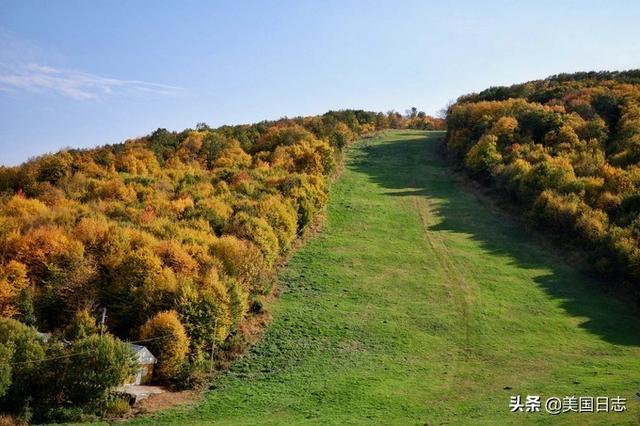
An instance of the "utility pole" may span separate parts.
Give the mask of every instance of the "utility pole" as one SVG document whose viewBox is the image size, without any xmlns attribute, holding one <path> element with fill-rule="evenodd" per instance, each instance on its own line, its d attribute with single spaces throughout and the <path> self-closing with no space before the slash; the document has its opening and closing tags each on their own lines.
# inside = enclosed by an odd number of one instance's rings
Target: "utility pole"
<svg viewBox="0 0 640 426">
<path fill-rule="evenodd" d="M 210 366 L 210 374 L 211 378 L 213 376 L 214 356 L 215 342 L 217 327 L 217 323 L 218 319 L 216 318 L 215 317 L 214 324 L 214 328 L 212 341 L 211 345 Z"/>
<path fill-rule="evenodd" d="M 106 307 L 103 307 L 102 310 L 101 324 L 100 331 L 100 336 L 102 337 L 104 333 L 104 330 L 106 318 L 106 311 L 107 311 Z"/>
</svg>

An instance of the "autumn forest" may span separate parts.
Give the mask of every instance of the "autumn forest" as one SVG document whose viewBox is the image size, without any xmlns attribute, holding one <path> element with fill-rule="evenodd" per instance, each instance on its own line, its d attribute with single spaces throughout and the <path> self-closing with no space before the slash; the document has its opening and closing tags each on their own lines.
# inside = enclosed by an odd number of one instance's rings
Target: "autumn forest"
<svg viewBox="0 0 640 426">
<path fill-rule="evenodd" d="M 359 171 L 349 159 L 352 144 L 371 158 L 366 165 L 392 154 L 380 149 L 394 135 L 400 135 L 396 145 L 412 153 L 417 145 L 403 146 L 417 136 L 392 130 L 417 131 L 442 137 L 437 152 L 421 149 L 416 156 L 421 162 L 437 156 L 447 163 L 447 173 L 481 189 L 516 220 L 533 227 L 559 251 L 602 283 L 598 290 L 637 308 L 640 296 L 640 71 L 563 74 L 508 87 L 494 87 L 458 98 L 436 119 L 413 107 L 404 114 L 343 110 L 321 115 L 214 128 L 202 123 L 178 133 L 161 128 L 144 137 L 89 149 L 68 149 L 34 158 L 16 167 L 0 167 L 0 405 L 10 415 L 36 422 L 63 421 L 113 416 L 127 412 L 129 403 L 116 390 L 139 370 L 130 343 L 142 344 L 158 358 L 149 381 L 172 390 L 204 389 L 258 340 L 270 321 L 269 303 L 278 293 L 278 270 L 324 216 L 332 185 L 346 164 Z M 453 283 L 462 282 L 442 258 Z M 386 184 L 386 174 L 369 179 Z"/>
<path fill-rule="evenodd" d="M 608 277 L 616 292 L 622 291 L 639 301 L 640 251 L 640 71 L 622 72 L 596 72 L 559 75 L 543 80 L 505 87 L 491 88 L 479 93 L 461 97 L 448 111 L 446 148 L 475 179 L 490 186 L 510 204 L 535 221 L 545 230 L 584 252 L 598 273 Z"/>
</svg>

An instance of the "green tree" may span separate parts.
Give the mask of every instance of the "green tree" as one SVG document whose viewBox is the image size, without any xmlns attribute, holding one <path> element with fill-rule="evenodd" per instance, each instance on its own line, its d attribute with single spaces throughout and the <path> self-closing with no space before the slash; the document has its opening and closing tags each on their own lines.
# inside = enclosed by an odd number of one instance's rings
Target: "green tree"
<svg viewBox="0 0 640 426">
<path fill-rule="evenodd" d="M 214 341 L 220 342 L 226 338 L 230 330 L 231 324 L 230 300 L 224 285 L 216 278 L 214 283 L 208 284 L 208 288 L 199 291 L 192 286 L 184 286 L 181 290 L 177 306 L 177 311 L 181 320 L 190 339 L 191 345 L 199 350 L 207 350 Z"/>
<path fill-rule="evenodd" d="M 34 307 L 33 298 L 30 289 L 26 288 L 20 291 L 16 298 L 15 302 L 15 306 L 18 312 L 16 319 L 20 321 L 24 324 L 31 327 L 35 327 L 37 323 L 37 319 L 35 314 Z"/>
<path fill-rule="evenodd" d="M 46 157 L 40 161 L 38 169 L 37 180 L 44 182 L 48 182 L 52 184 L 58 183 L 61 179 L 67 175 L 69 166 L 69 154 L 59 154 Z"/>
<path fill-rule="evenodd" d="M 66 339 L 75 340 L 83 339 L 92 335 L 97 334 L 99 330 L 95 319 L 88 310 L 84 309 L 76 312 L 70 324 L 66 327 L 64 333 Z"/>
<path fill-rule="evenodd" d="M 12 368 L 11 361 L 13 357 L 14 353 L 13 345 L 9 343 L 10 344 L 0 344 L 0 399 L 5 395 L 12 381 Z"/>
<path fill-rule="evenodd" d="M 485 135 L 467 152 L 465 159 L 465 163 L 473 172 L 486 178 L 490 176 L 493 168 L 502 161 L 502 157 L 497 148 L 497 144 L 498 138 L 493 135 Z"/>
<path fill-rule="evenodd" d="M 16 320 L 7 318 L 0 318 L 0 345 L 7 347 L 12 348 L 13 352 L 10 359 L 13 366 L 11 373 L 11 384 L 2 400 L 6 407 L 17 409 L 24 406 L 36 390 L 34 384 L 36 381 L 39 365 L 45 354 L 42 344 L 34 329 L 23 324 Z"/>
<path fill-rule="evenodd" d="M 123 383 L 134 374 L 137 368 L 137 361 L 133 352 L 127 344 L 108 334 L 103 336 L 92 335 L 76 342 L 72 347 L 71 354 L 76 356 L 69 364 L 64 379 L 66 396 L 76 404 L 94 404 L 104 400 L 110 390 Z"/>
</svg>

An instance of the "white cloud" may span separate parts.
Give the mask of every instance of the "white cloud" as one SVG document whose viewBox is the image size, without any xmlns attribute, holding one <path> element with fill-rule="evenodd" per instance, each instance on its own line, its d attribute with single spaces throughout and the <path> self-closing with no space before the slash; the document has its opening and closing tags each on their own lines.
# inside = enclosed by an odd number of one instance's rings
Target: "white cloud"
<svg viewBox="0 0 640 426">
<path fill-rule="evenodd" d="M 90 100 L 99 99 L 113 95 L 129 95 L 139 93 L 168 96 L 173 96 L 185 92 L 183 88 L 167 85 L 136 80 L 124 80 L 106 77 L 79 71 L 52 67 L 35 63 L 18 64 L 12 63 L 0 63 L 0 91 L 15 92 L 24 91 L 32 93 L 52 93 L 77 100 Z"/>
</svg>

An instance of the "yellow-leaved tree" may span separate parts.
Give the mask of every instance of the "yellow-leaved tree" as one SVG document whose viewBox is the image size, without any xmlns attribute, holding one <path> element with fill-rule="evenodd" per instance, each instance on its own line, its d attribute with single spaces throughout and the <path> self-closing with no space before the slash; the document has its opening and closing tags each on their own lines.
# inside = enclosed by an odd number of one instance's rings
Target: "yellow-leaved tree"
<svg viewBox="0 0 640 426">
<path fill-rule="evenodd" d="M 12 317 L 18 313 L 15 303 L 17 297 L 21 291 L 29 286 L 29 281 L 27 277 L 27 270 L 25 264 L 12 260 L 4 267 L 0 267 L 0 316 L 7 317 Z"/>
<path fill-rule="evenodd" d="M 157 313 L 142 326 L 140 334 L 140 338 L 146 341 L 145 344 L 149 349 L 158 359 L 158 363 L 155 372 L 158 378 L 163 379 L 168 379 L 176 375 L 185 359 L 189 348 L 189 339 L 176 311 L 172 310 Z"/>
</svg>

